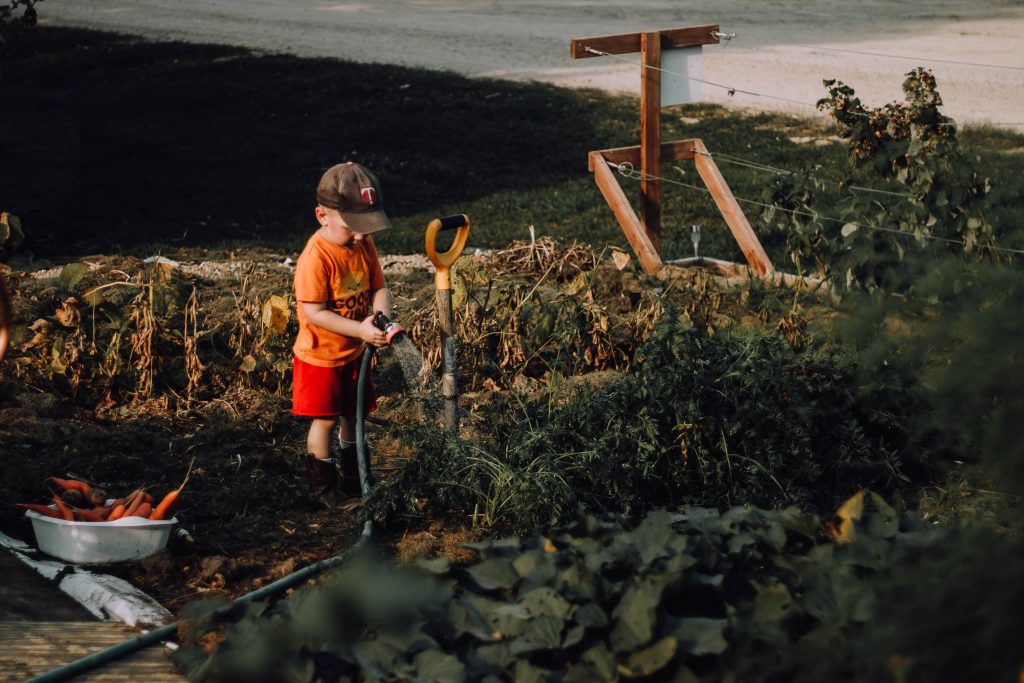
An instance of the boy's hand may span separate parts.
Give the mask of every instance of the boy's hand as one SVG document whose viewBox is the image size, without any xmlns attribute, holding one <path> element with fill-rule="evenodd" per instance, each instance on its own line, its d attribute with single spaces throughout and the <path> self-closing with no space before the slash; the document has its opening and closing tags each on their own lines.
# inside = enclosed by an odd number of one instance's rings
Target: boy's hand
<svg viewBox="0 0 1024 683">
<path fill-rule="evenodd" d="M 360 322 L 360 332 L 359 337 L 364 341 L 378 348 L 387 347 L 387 339 L 383 331 L 377 328 L 373 322 L 373 315 L 367 317 Z"/>
</svg>

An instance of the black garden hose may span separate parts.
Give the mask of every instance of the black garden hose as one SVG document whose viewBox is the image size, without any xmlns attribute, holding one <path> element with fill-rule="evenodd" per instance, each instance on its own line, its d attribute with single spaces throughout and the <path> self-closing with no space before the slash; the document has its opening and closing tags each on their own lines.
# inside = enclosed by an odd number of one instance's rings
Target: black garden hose
<svg viewBox="0 0 1024 683">
<path fill-rule="evenodd" d="M 365 419 L 368 407 L 366 398 L 372 359 L 376 349 L 372 345 L 368 345 L 363 353 L 357 388 L 357 402 L 355 426 L 356 437 L 357 460 L 362 498 L 367 498 L 373 483 L 365 437 Z"/>
</svg>

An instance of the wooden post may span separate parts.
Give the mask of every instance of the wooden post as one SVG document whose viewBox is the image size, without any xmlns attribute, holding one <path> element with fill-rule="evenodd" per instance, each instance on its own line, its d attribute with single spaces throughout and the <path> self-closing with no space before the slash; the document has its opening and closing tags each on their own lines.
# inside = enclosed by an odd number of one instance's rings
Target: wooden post
<svg viewBox="0 0 1024 683">
<path fill-rule="evenodd" d="M 700 175 L 747 260 L 750 270 L 761 278 L 775 271 L 772 264 L 721 173 L 701 140 L 695 138 L 662 143 L 659 150 L 660 158 L 667 161 L 693 160 Z M 594 175 L 599 188 L 646 272 L 655 273 L 663 264 L 658 251 L 649 238 L 648 233 L 626 198 L 610 165 L 630 164 L 635 168 L 642 160 L 642 146 L 631 146 L 594 151 L 588 154 L 588 168 Z"/>
<path fill-rule="evenodd" d="M 453 435 L 457 436 L 459 427 L 459 418 L 457 376 L 457 344 L 455 335 L 453 306 L 451 289 L 436 289 L 435 310 L 441 335 L 442 357 L 442 364 L 441 387 L 442 391 L 444 424 L 446 431 Z"/>
<path fill-rule="evenodd" d="M 701 140 L 694 140 L 694 162 L 699 174 L 711 193 L 714 200 L 753 271 L 763 277 L 775 269 L 717 166 L 714 162 Z"/>
<path fill-rule="evenodd" d="M 649 273 L 655 273 L 662 265 L 658 251 L 650 241 L 646 231 L 641 224 L 601 152 L 590 152 L 590 162 L 596 182 L 606 201 L 611 208 L 626 236 L 629 243 L 645 271 Z"/>
<path fill-rule="evenodd" d="M 662 145 L 660 141 L 661 69 L 662 50 L 718 43 L 718 25 L 703 25 L 654 31 L 571 39 L 570 54 L 575 59 L 640 52 L 642 60 L 640 105 L 641 127 L 641 144 L 637 147 L 625 147 L 590 152 L 588 160 L 598 186 L 646 272 L 654 273 L 663 265 L 660 257 L 661 229 L 659 166 L 663 158 L 670 160 L 693 159 L 697 169 L 753 271 L 762 277 L 774 271 L 772 264 L 719 170 L 701 141 L 697 139 L 678 141 Z M 638 161 L 641 174 L 641 211 L 638 219 L 608 164 L 631 164 L 634 168 Z"/>
<path fill-rule="evenodd" d="M 570 43 L 570 57 L 576 59 L 597 57 L 603 54 L 620 54 L 635 53 L 641 50 L 641 33 L 629 33 L 579 38 L 572 39 Z M 710 24 L 658 30 L 664 48 L 672 48 L 711 44 L 718 44 L 719 40 L 716 35 L 720 27 L 716 24 Z"/>
<path fill-rule="evenodd" d="M 573 59 L 591 58 L 603 55 L 617 55 L 640 52 L 641 56 L 641 90 L 640 97 L 641 141 L 639 159 L 639 169 L 641 174 L 640 222 L 646 234 L 646 241 L 653 247 L 655 259 L 660 267 L 661 220 L 660 201 L 660 182 L 656 179 L 660 174 L 662 157 L 660 139 L 661 71 L 662 50 L 719 43 L 717 23 L 642 32 L 575 38 L 570 41 L 570 54 Z M 634 237 L 630 235 L 630 222 L 624 220 L 617 210 L 616 214 L 633 246 Z M 648 256 L 637 252 L 638 259 L 654 263 Z M 608 178 L 613 185 L 618 185 L 609 170 Z M 604 176 L 599 174 L 592 163 L 590 169 L 595 171 L 595 177 Z M 609 204 L 614 202 L 602 187 Z"/>
<path fill-rule="evenodd" d="M 660 201 L 660 183 L 657 179 L 660 175 L 660 120 L 661 98 L 661 32 L 646 32 L 641 34 L 641 54 L 642 58 L 640 101 L 641 136 L 641 199 L 642 221 L 648 237 L 656 253 L 660 253 L 661 222 Z"/>
</svg>

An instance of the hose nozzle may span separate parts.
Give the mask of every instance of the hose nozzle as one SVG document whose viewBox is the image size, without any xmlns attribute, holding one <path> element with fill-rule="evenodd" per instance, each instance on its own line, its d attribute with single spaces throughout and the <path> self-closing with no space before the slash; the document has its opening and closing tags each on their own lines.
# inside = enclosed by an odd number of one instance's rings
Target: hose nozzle
<svg viewBox="0 0 1024 683">
<path fill-rule="evenodd" d="M 399 325 L 391 320 L 381 312 L 377 311 L 372 320 L 373 324 L 379 329 L 384 332 L 386 336 L 387 344 L 391 345 L 395 339 L 400 340 L 406 333 L 404 329 Z"/>
</svg>

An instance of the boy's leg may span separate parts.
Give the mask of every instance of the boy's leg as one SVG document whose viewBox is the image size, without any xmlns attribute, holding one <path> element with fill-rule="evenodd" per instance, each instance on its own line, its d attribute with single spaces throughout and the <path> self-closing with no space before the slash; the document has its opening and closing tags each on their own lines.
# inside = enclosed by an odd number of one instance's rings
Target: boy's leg
<svg viewBox="0 0 1024 683">
<path fill-rule="evenodd" d="M 330 444 L 337 418 L 313 418 L 307 438 L 307 449 L 306 462 L 310 477 L 311 497 L 325 508 L 331 509 L 353 498 L 340 489 L 336 462 L 330 457 Z"/>
<path fill-rule="evenodd" d="M 323 367 L 306 363 L 295 356 L 293 380 L 293 414 L 311 418 L 304 461 L 309 479 L 311 499 L 330 510 L 351 499 L 340 490 L 336 461 L 331 458 L 333 432 L 338 420 L 334 415 L 344 411 L 337 401 L 343 388 L 343 378 L 336 368 Z"/>
<path fill-rule="evenodd" d="M 338 433 L 340 441 L 354 445 L 355 441 L 355 420 L 354 416 L 343 416 L 338 419 L 339 427 Z"/>
<path fill-rule="evenodd" d="M 307 452 L 313 454 L 316 458 L 325 460 L 330 457 L 330 439 L 335 425 L 338 421 L 337 418 L 313 418 L 310 427 L 307 437 Z"/>
</svg>

